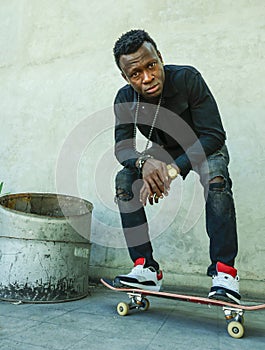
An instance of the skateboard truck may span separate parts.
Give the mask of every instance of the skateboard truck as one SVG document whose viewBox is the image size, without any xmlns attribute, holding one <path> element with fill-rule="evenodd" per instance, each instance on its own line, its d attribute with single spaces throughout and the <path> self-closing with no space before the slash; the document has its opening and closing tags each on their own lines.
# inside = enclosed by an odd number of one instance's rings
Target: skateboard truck
<svg viewBox="0 0 265 350">
<path fill-rule="evenodd" d="M 236 308 L 228 307 L 224 306 L 223 309 L 227 323 L 227 330 L 229 335 L 235 338 L 239 338 L 243 337 L 244 333 L 244 325 L 243 327 L 244 321 L 244 310 Z"/>
<path fill-rule="evenodd" d="M 117 311 L 120 316 L 124 316 L 128 314 L 129 310 L 134 309 L 142 309 L 143 311 L 147 311 L 150 305 L 150 304 L 149 300 L 140 293 L 130 292 L 127 293 L 130 299 L 129 303 L 122 302 L 118 303 L 117 307 Z"/>
</svg>

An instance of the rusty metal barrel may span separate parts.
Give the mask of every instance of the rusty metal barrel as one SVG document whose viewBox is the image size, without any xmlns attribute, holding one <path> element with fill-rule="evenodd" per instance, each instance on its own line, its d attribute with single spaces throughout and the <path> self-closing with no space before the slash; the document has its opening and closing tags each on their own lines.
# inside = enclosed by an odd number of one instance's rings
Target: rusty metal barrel
<svg viewBox="0 0 265 350">
<path fill-rule="evenodd" d="M 88 295 L 89 291 L 89 267 L 91 220 L 93 205 L 86 200 L 68 195 L 41 193 L 20 193 L 0 196 L 0 300 L 11 300 L 36 303 L 59 302 L 79 299 Z"/>
</svg>

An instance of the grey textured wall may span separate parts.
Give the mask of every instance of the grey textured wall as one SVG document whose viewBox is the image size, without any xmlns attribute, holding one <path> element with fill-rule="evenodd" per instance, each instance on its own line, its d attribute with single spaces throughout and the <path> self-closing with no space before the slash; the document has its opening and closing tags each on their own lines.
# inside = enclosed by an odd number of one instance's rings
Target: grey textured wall
<svg viewBox="0 0 265 350">
<path fill-rule="evenodd" d="M 123 240 L 117 209 L 113 201 L 113 179 L 119 167 L 113 156 L 113 121 L 112 104 L 115 93 L 123 83 L 112 57 L 113 44 L 120 34 L 132 28 L 144 28 L 155 38 L 166 63 L 187 64 L 195 66 L 201 71 L 217 100 L 227 132 L 231 160 L 230 171 L 233 179 L 237 213 L 240 251 L 237 261 L 243 291 L 262 291 L 265 278 L 264 265 L 265 242 L 264 227 L 264 155 L 265 151 L 264 96 L 264 2 L 260 0 L 231 0 L 169 1 L 139 0 L 129 1 L 115 0 L 87 1 L 45 0 L 2 0 L 0 4 L 0 104 L 1 108 L 0 149 L 0 181 L 4 181 L 4 192 L 60 192 L 84 197 L 94 204 L 90 277 L 96 278 L 104 274 L 110 276 L 130 269 L 131 265 Z M 210 286 L 210 281 L 204 277 L 208 262 L 208 240 L 205 232 L 202 194 L 196 176 L 191 174 L 186 181 L 176 180 L 170 196 L 160 206 L 148 209 L 152 236 L 154 240 L 155 255 L 165 272 L 165 283 L 170 284 Z M 190 212 L 190 203 L 196 202 L 196 211 Z"/>
</svg>

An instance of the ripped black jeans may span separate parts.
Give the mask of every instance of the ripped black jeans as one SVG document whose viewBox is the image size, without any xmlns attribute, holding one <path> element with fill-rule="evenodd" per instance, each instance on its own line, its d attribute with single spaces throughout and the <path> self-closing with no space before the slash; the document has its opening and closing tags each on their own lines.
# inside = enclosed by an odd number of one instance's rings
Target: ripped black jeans
<svg viewBox="0 0 265 350">
<path fill-rule="evenodd" d="M 232 183 L 228 170 L 229 156 L 225 145 L 223 148 L 208 157 L 206 161 L 192 169 L 199 174 L 201 183 L 204 189 L 206 204 L 206 228 L 210 241 L 210 253 L 211 265 L 208 267 L 207 274 L 211 276 L 216 273 L 216 263 L 219 261 L 231 266 L 233 266 L 238 250 L 235 209 L 232 191 Z M 139 200 L 139 194 L 142 184 L 141 176 L 137 169 L 124 168 L 116 175 L 116 197 L 120 212 L 123 230 L 131 259 L 134 261 L 140 257 L 146 258 L 146 266 L 152 266 L 159 270 L 159 264 L 153 259 L 153 251 L 149 236 L 148 225 L 144 208 Z M 215 183 L 209 182 L 216 177 L 221 177 L 224 181 Z"/>
</svg>

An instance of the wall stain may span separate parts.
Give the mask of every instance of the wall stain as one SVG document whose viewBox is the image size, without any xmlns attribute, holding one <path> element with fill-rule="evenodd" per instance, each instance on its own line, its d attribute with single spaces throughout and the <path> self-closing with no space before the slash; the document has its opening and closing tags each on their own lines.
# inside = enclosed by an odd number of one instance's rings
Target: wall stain
<svg viewBox="0 0 265 350">
<path fill-rule="evenodd" d="M 59 280 L 54 283 L 51 282 L 52 278 L 51 276 L 49 282 L 43 282 L 42 279 L 35 281 L 35 283 L 30 283 L 26 282 L 25 284 L 17 283 L 19 282 L 10 283 L 6 286 L 0 283 L 0 298 L 5 299 L 12 299 L 33 302 L 45 302 L 49 301 L 52 302 L 75 299 L 80 298 L 80 288 L 82 292 L 83 287 L 78 286 L 74 280 L 74 279 L 65 277 Z"/>
</svg>

